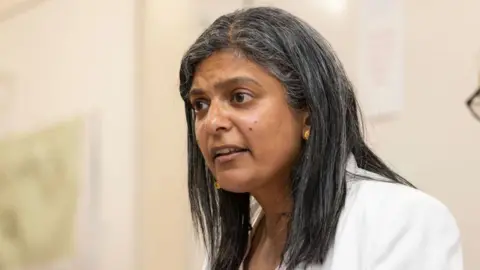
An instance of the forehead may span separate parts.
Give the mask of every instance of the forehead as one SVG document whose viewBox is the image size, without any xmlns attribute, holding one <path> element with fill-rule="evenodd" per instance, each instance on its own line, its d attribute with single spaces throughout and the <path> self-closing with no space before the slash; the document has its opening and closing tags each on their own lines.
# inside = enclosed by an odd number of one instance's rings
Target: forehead
<svg viewBox="0 0 480 270">
<path fill-rule="evenodd" d="M 223 51 L 219 52 L 216 52 L 201 62 L 196 69 L 193 80 L 193 85 L 197 86 L 213 84 L 226 80 L 233 77 L 248 77 L 258 81 L 264 80 L 272 76 L 259 65 L 251 61 L 237 53 L 230 51 Z"/>
</svg>

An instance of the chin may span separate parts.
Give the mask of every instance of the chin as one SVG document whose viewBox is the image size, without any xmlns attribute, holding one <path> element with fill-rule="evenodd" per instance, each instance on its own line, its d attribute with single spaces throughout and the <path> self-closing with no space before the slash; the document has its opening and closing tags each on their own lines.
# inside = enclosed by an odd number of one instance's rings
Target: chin
<svg viewBox="0 0 480 270">
<path fill-rule="evenodd" d="M 230 192 L 237 193 L 248 193 L 255 189 L 258 184 L 258 181 L 255 181 L 254 177 L 251 177 L 244 173 L 230 171 L 226 172 L 218 173 L 215 177 L 221 188 L 222 189 Z"/>
</svg>

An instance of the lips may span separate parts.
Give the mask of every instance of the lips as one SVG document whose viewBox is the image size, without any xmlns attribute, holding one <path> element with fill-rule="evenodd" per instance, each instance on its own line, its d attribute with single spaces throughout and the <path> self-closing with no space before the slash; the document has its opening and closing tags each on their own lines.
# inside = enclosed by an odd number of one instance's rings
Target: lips
<svg viewBox="0 0 480 270">
<path fill-rule="evenodd" d="M 233 145 L 224 145 L 226 146 L 215 147 L 211 149 L 211 155 L 213 158 L 213 160 L 217 159 L 219 157 L 232 155 L 238 153 L 250 151 L 246 148 Z"/>
</svg>

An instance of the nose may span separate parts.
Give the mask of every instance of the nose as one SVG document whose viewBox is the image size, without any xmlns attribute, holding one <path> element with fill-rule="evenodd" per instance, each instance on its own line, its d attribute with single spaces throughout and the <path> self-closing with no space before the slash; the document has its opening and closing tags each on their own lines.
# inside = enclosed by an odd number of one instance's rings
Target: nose
<svg viewBox="0 0 480 270">
<path fill-rule="evenodd" d="M 220 102 L 214 102 L 212 101 L 208 110 L 206 121 L 207 130 L 212 134 L 217 134 L 223 131 L 227 131 L 231 128 L 232 124 L 230 118 L 230 113 L 227 107 Z"/>
</svg>

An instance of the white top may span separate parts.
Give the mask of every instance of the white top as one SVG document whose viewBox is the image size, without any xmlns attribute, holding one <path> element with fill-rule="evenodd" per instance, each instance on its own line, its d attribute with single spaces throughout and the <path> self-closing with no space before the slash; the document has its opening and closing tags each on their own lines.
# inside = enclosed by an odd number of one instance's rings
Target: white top
<svg viewBox="0 0 480 270">
<path fill-rule="evenodd" d="M 348 176 L 348 189 L 346 203 L 338 224 L 335 241 L 323 266 L 317 265 L 297 269 L 320 270 L 463 270 L 463 265 L 459 230 L 453 216 L 443 204 L 434 198 L 418 190 L 399 184 L 389 183 L 387 179 L 373 173 L 358 168 L 354 160 L 350 160 L 346 170 L 354 175 Z M 262 216 L 262 211 L 259 207 L 253 217 L 253 227 L 255 228 Z M 361 180 L 354 176 L 365 176 L 383 181 L 367 180 Z M 209 270 L 208 263 L 203 266 L 203 270 Z M 279 265 L 278 270 L 283 269 Z"/>
</svg>

